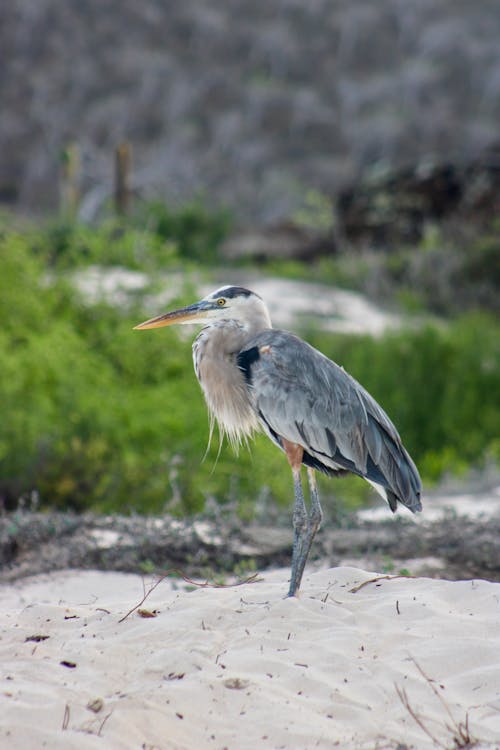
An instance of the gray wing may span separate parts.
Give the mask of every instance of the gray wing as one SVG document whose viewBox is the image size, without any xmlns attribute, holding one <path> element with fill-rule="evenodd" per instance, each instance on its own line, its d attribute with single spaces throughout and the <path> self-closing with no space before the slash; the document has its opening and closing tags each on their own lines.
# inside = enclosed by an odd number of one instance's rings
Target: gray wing
<svg viewBox="0 0 500 750">
<path fill-rule="evenodd" d="M 396 510 L 397 500 L 413 511 L 421 510 L 420 496 L 421 486 L 420 477 L 393 424 L 383 410 L 361 385 L 340 367 L 305 342 L 288 332 L 270 329 L 255 336 L 238 355 L 238 364 L 246 378 L 253 406 L 265 431 L 281 448 L 281 438 L 300 444 L 304 450 L 303 463 L 330 474 L 346 470 L 361 476 L 371 482 L 387 500 L 392 510 Z"/>
</svg>

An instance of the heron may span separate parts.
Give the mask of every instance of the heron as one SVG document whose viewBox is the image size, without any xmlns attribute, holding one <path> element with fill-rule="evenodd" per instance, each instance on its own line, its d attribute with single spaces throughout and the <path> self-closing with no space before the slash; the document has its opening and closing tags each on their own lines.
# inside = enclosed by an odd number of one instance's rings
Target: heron
<svg viewBox="0 0 500 750">
<path fill-rule="evenodd" d="M 288 596 L 297 596 L 309 552 L 323 517 L 315 472 L 336 476 L 352 473 L 368 481 L 395 512 L 399 503 L 413 512 L 421 510 L 421 480 L 417 469 L 391 420 L 371 395 L 340 366 L 291 332 L 273 328 L 267 306 L 259 295 L 241 286 L 225 285 L 193 304 L 160 315 L 135 326 L 138 330 L 152 329 L 175 324 L 199 324 L 203 326 L 192 345 L 194 369 L 204 395 L 210 416 L 210 432 L 217 421 L 221 434 L 236 444 L 262 430 L 283 452 L 291 468 L 294 489 L 292 562 Z M 306 467 L 309 489 L 309 511 L 306 506 L 302 482 L 302 466 Z"/>
</svg>

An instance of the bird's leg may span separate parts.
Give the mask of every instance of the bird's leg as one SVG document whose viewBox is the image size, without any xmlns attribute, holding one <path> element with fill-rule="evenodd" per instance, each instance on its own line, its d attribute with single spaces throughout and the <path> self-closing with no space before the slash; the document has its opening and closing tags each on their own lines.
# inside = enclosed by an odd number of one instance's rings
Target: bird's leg
<svg viewBox="0 0 500 750">
<path fill-rule="evenodd" d="M 321 508 L 314 469 L 307 467 L 310 493 L 310 508 L 309 515 L 307 519 L 307 526 L 301 540 L 300 556 L 297 562 L 296 576 L 297 584 L 297 590 L 300 585 L 305 566 L 313 540 L 320 526 L 323 516 Z"/>
<path fill-rule="evenodd" d="M 292 559 L 290 586 L 288 596 L 294 596 L 299 587 L 304 566 L 302 562 L 303 539 L 307 531 L 307 515 L 300 474 L 300 467 L 298 468 L 292 468 L 294 483 L 294 493 L 295 497 L 293 515 L 294 537 Z"/>
<path fill-rule="evenodd" d="M 282 445 L 293 472 L 295 498 L 293 515 L 294 537 L 290 585 L 288 596 L 294 596 L 299 588 L 310 549 L 314 538 L 322 520 L 322 512 L 320 504 L 315 474 L 313 468 L 307 467 L 310 492 L 310 508 L 309 515 L 307 514 L 300 475 L 303 456 L 303 448 L 299 445 L 288 441 L 282 438 Z"/>
<path fill-rule="evenodd" d="M 293 515 L 294 538 L 292 558 L 291 575 L 290 586 L 288 596 L 294 596 L 299 587 L 305 562 L 302 563 L 304 543 L 308 528 L 308 519 L 303 492 L 301 480 L 301 467 L 303 455 L 303 448 L 282 438 L 283 447 L 291 467 L 294 481 L 294 497 L 295 495 Z"/>
</svg>

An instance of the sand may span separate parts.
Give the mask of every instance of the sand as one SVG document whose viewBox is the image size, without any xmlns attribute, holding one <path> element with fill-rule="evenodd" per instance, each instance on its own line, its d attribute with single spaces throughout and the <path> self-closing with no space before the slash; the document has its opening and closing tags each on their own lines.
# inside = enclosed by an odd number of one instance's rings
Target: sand
<svg viewBox="0 0 500 750">
<path fill-rule="evenodd" d="M 137 750 L 238 750 L 268 748 L 296 749 L 454 748 L 454 738 L 468 733 L 485 748 L 500 748 L 500 584 L 480 580 L 457 582 L 426 579 L 385 578 L 359 586 L 377 574 L 344 567 L 306 574 L 298 599 L 285 599 L 288 570 L 265 572 L 257 582 L 230 588 L 188 589 L 185 584 L 164 580 L 142 606 L 154 617 L 140 616 L 136 610 L 122 622 L 118 620 L 143 597 L 143 579 L 137 575 L 97 572 L 65 571 L 0 586 L 0 747 L 16 750 L 86 748 L 133 748 Z"/>
</svg>

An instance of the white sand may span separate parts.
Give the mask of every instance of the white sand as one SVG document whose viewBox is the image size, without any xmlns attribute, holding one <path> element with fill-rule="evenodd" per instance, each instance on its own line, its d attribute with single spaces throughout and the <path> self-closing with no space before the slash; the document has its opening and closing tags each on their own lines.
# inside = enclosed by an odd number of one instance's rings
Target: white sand
<svg viewBox="0 0 500 750">
<path fill-rule="evenodd" d="M 368 584 L 353 593 L 352 588 L 375 575 L 347 567 L 306 575 L 299 599 L 285 599 L 287 571 L 266 572 L 260 582 L 224 589 L 175 590 L 170 582 L 162 582 L 143 606 L 159 613 L 152 619 L 133 614 L 120 624 L 118 620 L 142 598 L 142 580 L 139 576 L 109 573 L 66 571 L 0 587 L 0 747 L 17 750 L 84 748 L 131 748 L 137 750 L 298 748 L 355 749 L 409 748 L 454 747 L 453 735 L 469 713 L 469 730 L 484 748 L 500 748 L 500 584 L 481 581 L 449 582 L 426 579 L 391 579 Z M 405 690 L 412 709 L 440 745 L 435 745 L 398 698 L 396 687 Z M 86 706 L 98 698 L 104 703 L 97 713 Z M 26 638 L 43 635 L 50 637 L 37 643 Z M 417 664 L 433 681 L 430 685 L 417 669 Z M 62 660 L 76 664 L 74 668 L 62 665 Z"/>
</svg>

